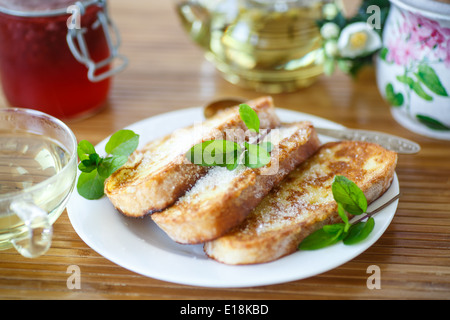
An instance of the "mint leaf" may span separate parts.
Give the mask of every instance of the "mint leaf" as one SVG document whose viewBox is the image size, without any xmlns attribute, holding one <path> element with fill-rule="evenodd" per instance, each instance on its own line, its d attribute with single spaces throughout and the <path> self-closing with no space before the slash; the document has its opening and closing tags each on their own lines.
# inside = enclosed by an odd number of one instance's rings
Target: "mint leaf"
<svg viewBox="0 0 450 320">
<path fill-rule="evenodd" d="M 261 148 L 265 149 L 269 154 L 273 149 L 274 148 L 273 144 L 269 141 L 264 141 L 266 142 L 263 142 L 259 144 Z"/>
<path fill-rule="evenodd" d="M 341 218 L 343 221 L 345 225 L 344 231 L 347 232 L 350 227 L 349 220 L 347 215 L 343 207 L 339 202 L 338 204 L 338 213 Z"/>
<path fill-rule="evenodd" d="M 253 144 L 249 144 L 245 142 L 246 149 L 244 157 L 244 165 L 250 168 L 259 168 L 264 166 L 270 163 L 271 159 L 270 155 L 265 148 L 258 145 Z"/>
<path fill-rule="evenodd" d="M 373 213 L 369 214 L 353 224 L 350 224 L 346 211 L 353 214 L 360 214 L 366 212 L 367 208 L 367 200 L 362 191 L 354 182 L 343 176 L 335 176 L 332 186 L 332 190 L 334 198 L 337 203 L 338 214 L 345 223 L 338 223 L 324 226 L 304 239 L 298 247 L 298 249 L 309 250 L 314 250 L 323 248 L 329 246 L 342 240 L 345 245 L 350 245 L 358 243 L 367 238 L 374 228 L 375 222 L 371 216 Z M 360 222 L 367 218 L 367 222 Z"/>
<path fill-rule="evenodd" d="M 210 140 L 194 145 L 186 154 L 187 159 L 192 163 L 203 166 L 220 166 L 225 167 L 234 166 L 239 156 L 242 152 L 242 148 L 236 143 L 232 141 L 226 140 Z"/>
<path fill-rule="evenodd" d="M 240 164 L 239 161 L 240 157 L 238 156 L 240 155 L 236 156 L 233 162 L 234 163 L 227 164 L 226 167 L 229 171 L 232 171 L 236 169 L 239 165 Z"/>
<path fill-rule="evenodd" d="M 343 240 L 344 245 L 350 245 L 359 243 L 368 237 L 369 233 L 370 234 L 374 228 L 375 224 L 375 220 L 371 217 L 369 217 L 369 219 L 365 222 L 360 222 L 355 224 L 350 227 L 348 234 Z"/>
<path fill-rule="evenodd" d="M 197 165 L 201 165 L 205 166 L 206 165 L 203 160 L 203 154 L 204 150 L 209 144 L 213 143 L 214 140 L 208 140 L 210 141 L 205 141 L 201 143 L 199 143 L 191 147 L 187 153 L 185 155 L 189 162 L 190 162 Z"/>
<path fill-rule="evenodd" d="M 112 135 L 105 147 L 105 151 L 113 156 L 105 158 L 96 153 L 95 148 L 91 143 L 85 140 L 80 141 L 77 148 L 77 152 L 80 159 L 78 167 L 82 172 L 79 176 L 77 184 L 77 192 L 86 199 L 93 200 L 101 198 L 104 194 L 104 182 L 109 176 L 126 163 L 130 154 L 137 148 L 139 141 L 139 136 L 130 130 L 120 130 Z"/>
<path fill-rule="evenodd" d="M 218 166 L 225 167 L 229 170 L 234 170 L 239 166 L 243 155 L 244 165 L 251 168 L 259 168 L 270 163 L 271 159 L 270 153 L 273 148 L 273 144 L 267 141 L 260 144 L 248 144 L 246 141 L 244 149 L 238 144 L 234 142 L 226 140 L 210 140 L 194 145 L 186 152 L 185 156 L 191 163 L 203 166 Z M 246 104 L 239 105 L 239 113 L 242 120 L 249 130 L 259 133 L 260 123 L 257 113 L 251 107 Z M 257 140 L 261 139 L 261 133 Z"/>
<path fill-rule="evenodd" d="M 100 199 L 104 194 L 104 184 L 105 178 L 99 176 L 97 170 L 93 170 L 93 171 L 89 173 L 85 172 L 81 173 L 78 179 L 77 186 L 77 190 L 80 195 L 89 200 L 93 200 Z"/>
<path fill-rule="evenodd" d="M 120 130 L 112 135 L 105 147 L 106 153 L 114 155 L 125 156 L 129 156 L 137 147 L 139 143 L 139 135 L 135 133 L 131 130 Z"/>
<path fill-rule="evenodd" d="M 96 153 L 93 153 L 89 155 L 85 154 L 81 157 L 85 160 L 82 160 L 78 166 L 79 170 L 83 172 L 90 172 L 97 168 L 97 166 L 100 162 L 101 160 L 100 156 Z"/>
<path fill-rule="evenodd" d="M 332 190 L 333 196 L 336 202 L 341 204 L 344 209 L 351 214 L 358 215 L 366 212 L 367 208 L 367 200 L 364 194 L 358 186 L 353 182 L 347 178 L 343 176 L 335 176 L 334 180 L 332 184 Z"/>
<path fill-rule="evenodd" d="M 106 179 L 121 167 L 127 162 L 128 158 L 127 156 L 113 156 L 115 157 L 110 157 L 103 159 L 101 163 L 99 164 L 97 169 L 100 176 Z"/>
<path fill-rule="evenodd" d="M 90 160 L 91 159 L 88 159 L 81 161 L 78 166 L 79 170 L 83 172 L 87 172 L 88 173 L 96 169 L 97 167 L 96 163 Z"/>
<path fill-rule="evenodd" d="M 77 153 L 81 161 L 89 158 L 89 155 L 92 154 L 96 153 L 94 146 L 89 142 L 87 140 L 83 140 L 79 142 L 77 148 Z"/>
<path fill-rule="evenodd" d="M 307 236 L 300 244 L 298 249 L 303 250 L 315 250 L 324 248 L 334 244 L 341 240 L 341 236 L 343 232 L 343 228 L 334 232 L 327 232 L 322 228 Z"/>
<path fill-rule="evenodd" d="M 252 109 L 249 105 L 245 104 L 241 104 L 239 110 L 240 116 L 243 121 L 249 130 L 252 130 L 259 134 L 260 122 L 259 118 L 255 110 Z"/>
<path fill-rule="evenodd" d="M 341 223 L 339 223 L 335 224 L 327 225 L 323 226 L 323 230 L 327 233 L 332 234 L 334 235 L 343 233 L 345 230 L 345 224 Z"/>
</svg>

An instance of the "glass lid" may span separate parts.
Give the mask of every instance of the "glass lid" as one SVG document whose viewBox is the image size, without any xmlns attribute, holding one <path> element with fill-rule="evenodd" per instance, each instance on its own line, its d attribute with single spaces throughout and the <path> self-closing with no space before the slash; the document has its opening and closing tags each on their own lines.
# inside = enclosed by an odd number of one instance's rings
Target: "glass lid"
<svg viewBox="0 0 450 320">
<path fill-rule="evenodd" d="M 71 0 L 0 0 L 0 12 L 12 15 L 29 17 L 50 16 L 63 14 L 67 14 L 67 8 L 77 2 L 81 2 L 85 8 L 86 7 L 92 5 L 92 4 L 104 2 L 104 0 L 87 0 L 83 1 Z"/>
</svg>

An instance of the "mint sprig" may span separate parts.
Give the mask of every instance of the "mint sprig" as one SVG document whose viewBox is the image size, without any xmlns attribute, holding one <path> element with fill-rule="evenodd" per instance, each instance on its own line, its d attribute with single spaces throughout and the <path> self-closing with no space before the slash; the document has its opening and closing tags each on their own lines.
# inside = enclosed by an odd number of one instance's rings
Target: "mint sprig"
<svg viewBox="0 0 450 320">
<path fill-rule="evenodd" d="M 82 172 L 79 177 L 77 184 L 77 192 L 86 199 L 93 200 L 101 198 L 104 194 L 104 183 L 107 178 L 126 163 L 129 157 L 135 150 L 139 143 L 139 135 L 130 130 L 119 130 L 111 136 L 105 147 L 106 157 L 101 157 L 96 151 L 94 146 L 86 140 L 80 141 L 77 148 L 77 152 L 80 159 L 78 169 Z"/>
<path fill-rule="evenodd" d="M 363 192 L 354 182 L 343 176 L 336 176 L 333 181 L 332 186 L 332 190 L 333 196 L 337 204 L 338 213 L 343 222 L 324 226 L 320 229 L 307 236 L 300 244 L 298 248 L 302 250 L 314 250 L 324 248 L 334 244 L 342 240 L 345 245 L 350 245 L 359 243 L 366 239 L 375 227 L 375 221 L 371 216 L 376 212 L 367 213 L 367 200 Z M 367 214 L 356 222 L 350 223 L 348 217 L 347 212 L 353 215 L 361 215 L 365 213 Z"/>
<path fill-rule="evenodd" d="M 242 162 L 246 167 L 253 168 L 260 168 L 270 163 L 271 159 L 270 153 L 274 147 L 269 141 L 259 142 L 264 137 L 260 133 L 260 121 L 258 115 L 251 107 L 246 104 L 239 105 L 239 113 L 242 120 L 248 129 L 259 134 L 256 139 L 257 143 L 251 143 L 245 142 L 242 146 L 235 142 L 224 140 L 210 140 L 194 145 L 186 154 L 186 158 L 192 163 L 203 166 L 216 166 L 225 167 L 230 171 L 236 169 Z"/>
<path fill-rule="evenodd" d="M 246 104 L 241 104 L 239 109 L 239 113 L 241 118 L 249 130 L 256 131 L 254 132 L 259 133 L 260 123 L 260 121 L 256 111 Z"/>
</svg>

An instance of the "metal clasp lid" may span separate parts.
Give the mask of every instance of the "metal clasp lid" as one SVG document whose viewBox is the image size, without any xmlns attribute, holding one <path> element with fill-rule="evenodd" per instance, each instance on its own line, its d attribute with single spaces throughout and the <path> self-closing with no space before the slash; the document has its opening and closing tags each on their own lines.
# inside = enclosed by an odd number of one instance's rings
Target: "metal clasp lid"
<svg viewBox="0 0 450 320">
<path fill-rule="evenodd" d="M 93 82 L 99 82 L 125 69 L 128 64 L 128 59 L 124 56 L 120 54 L 118 50 L 121 42 L 120 35 L 117 27 L 110 18 L 107 11 L 106 0 L 92 0 L 83 2 L 79 1 L 67 9 L 67 13 L 72 13 L 72 17 L 68 22 L 68 28 L 67 41 L 69 48 L 77 61 L 85 65 L 88 69 L 88 79 Z M 90 56 L 84 35 L 87 31 L 86 27 L 81 29 L 79 21 L 89 5 L 97 5 L 103 7 L 103 10 L 97 13 L 97 20 L 92 27 L 96 29 L 102 26 L 110 54 L 108 58 L 98 62 L 93 61 Z M 113 62 L 117 58 L 121 62 L 115 67 L 97 75 L 98 70 Z M 113 41 L 110 31 L 114 32 L 115 44 Z M 78 42 L 78 48 L 76 44 Z"/>
</svg>

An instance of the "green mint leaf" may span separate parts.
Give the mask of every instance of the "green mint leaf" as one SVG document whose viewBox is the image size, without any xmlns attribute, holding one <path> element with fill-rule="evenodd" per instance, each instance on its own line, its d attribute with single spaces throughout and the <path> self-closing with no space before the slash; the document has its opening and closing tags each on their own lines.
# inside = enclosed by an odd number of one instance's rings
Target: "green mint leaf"
<svg viewBox="0 0 450 320">
<path fill-rule="evenodd" d="M 236 143 L 228 140 L 210 140 L 195 145 L 186 153 L 186 157 L 191 163 L 203 166 L 215 166 L 230 167 L 234 166 L 239 156 L 242 152 L 242 148 Z"/>
<path fill-rule="evenodd" d="M 235 156 L 234 162 L 230 164 L 227 164 L 226 167 L 229 171 L 233 171 L 234 170 L 238 167 L 240 163 L 239 162 L 239 158 L 240 158 L 238 155 L 236 158 Z"/>
<path fill-rule="evenodd" d="M 267 150 L 259 145 L 251 144 L 247 144 L 249 143 L 245 142 L 246 152 L 245 150 L 244 161 L 245 166 L 246 166 L 253 169 L 262 167 L 270 163 L 271 159 L 271 157 Z"/>
<path fill-rule="evenodd" d="M 81 161 L 89 158 L 89 155 L 92 154 L 96 153 L 94 146 L 89 142 L 87 140 L 83 140 L 79 142 L 77 148 L 77 153 Z"/>
<path fill-rule="evenodd" d="M 374 228 L 375 224 L 375 220 L 371 217 L 369 217 L 369 219 L 365 222 L 360 222 L 355 224 L 351 226 L 347 235 L 343 240 L 344 245 L 350 245 L 359 243 L 365 239 L 367 238 Z"/>
<path fill-rule="evenodd" d="M 191 147 L 189 150 L 185 155 L 188 161 L 194 164 L 199 165 L 205 165 L 203 159 L 203 154 L 204 150 L 209 144 L 213 143 L 213 139 L 209 141 L 205 141 L 201 143 L 199 143 Z"/>
<path fill-rule="evenodd" d="M 100 157 L 96 152 L 94 146 L 89 142 L 85 140 L 80 141 L 77 148 L 77 152 L 80 159 L 78 167 L 82 172 L 78 178 L 77 187 L 78 193 L 86 199 L 93 200 L 101 198 L 104 194 L 104 182 L 109 176 L 126 163 L 130 154 L 137 148 L 139 141 L 139 136 L 130 130 L 120 130 L 113 135 L 105 146 L 105 150 L 108 154 L 112 154 L 115 156 L 104 158 Z"/>
<path fill-rule="evenodd" d="M 343 233 L 345 230 L 345 224 L 341 223 L 339 223 L 335 224 L 327 225 L 323 226 L 323 230 L 327 233 L 335 235 Z"/>
<path fill-rule="evenodd" d="M 249 105 L 245 104 L 241 104 L 239 110 L 240 116 L 243 121 L 249 130 L 252 130 L 259 134 L 260 122 L 259 118 L 257 114 Z"/>
<path fill-rule="evenodd" d="M 87 172 L 87 173 L 91 172 L 97 168 L 97 164 L 91 160 L 90 159 L 86 159 L 86 160 L 81 161 L 78 166 L 79 170 L 83 172 Z"/>
<path fill-rule="evenodd" d="M 106 179 L 127 162 L 128 158 L 127 156 L 113 156 L 115 157 L 110 157 L 103 159 L 97 169 L 100 176 Z"/>
<path fill-rule="evenodd" d="M 137 147 L 139 143 L 139 135 L 135 133 L 131 130 L 120 130 L 112 135 L 105 147 L 105 152 L 112 155 L 125 156 L 129 157 Z"/>
<path fill-rule="evenodd" d="M 261 148 L 265 149 L 269 154 L 273 149 L 274 148 L 273 144 L 269 141 L 264 141 L 266 142 L 263 142 L 259 144 Z"/>
<path fill-rule="evenodd" d="M 81 153 L 81 158 L 85 159 L 79 163 L 78 167 L 80 171 L 89 173 L 90 172 L 97 168 L 98 165 L 101 161 L 101 157 L 94 151 L 94 153 L 88 154 Z M 89 148 L 89 150 L 84 150 L 87 151 L 92 151 L 93 149 Z M 80 152 L 84 152 L 83 150 Z"/>
<path fill-rule="evenodd" d="M 447 91 L 446 91 L 434 69 L 427 65 L 423 64 L 421 64 L 418 68 L 417 76 L 419 80 L 433 92 L 438 95 L 447 97 L 448 95 Z"/>
<path fill-rule="evenodd" d="M 342 231 L 336 230 L 338 232 L 327 232 L 322 228 L 307 236 L 300 244 L 298 249 L 303 250 L 315 250 L 324 248 L 332 245 L 336 243 L 341 240 L 341 236 L 343 232 L 343 228 L 339 229 Z"/>
<path fill-rule="evenodd" d="M 81 173 L 78 179 L 77 186 L 77 190 L 80 195 L 89 200 L 93 200 L 100 199 L 104 194 L 104 183 L 105 179 L 98 174 L 97 170 L 93 170 L 91 173 L 83 172 Z"/>
<path fill-rule="evenodd" d="M 351 214 L 358 215 L 366 212 L 367 208 L 367 200 L 364 194 L 358 186 L 353 182 L 347 178 L 343 176 L 335 176 L 334 180 L 332 184 L 332 191 L 334 198 L 336 202 L 341 204 L 344 209 Z"/>
<path fill-rule="evenodd" d="M 96 166 L 101 162 L 101 158 L 97 153 L 93 153 L 89 155 L 89 159 L 88 160 L 92 163 L 90 164 L 95 164 Z"/>
<path fill-rule="evenodd" d="M 339 215 L 343 221 L 345 225 L 344 232 L 347 232 L 350 227 L 349 220 L 347 215 L 343 207 L 339 202 L 338 204 L 338 213 Z"/>
</svg>

